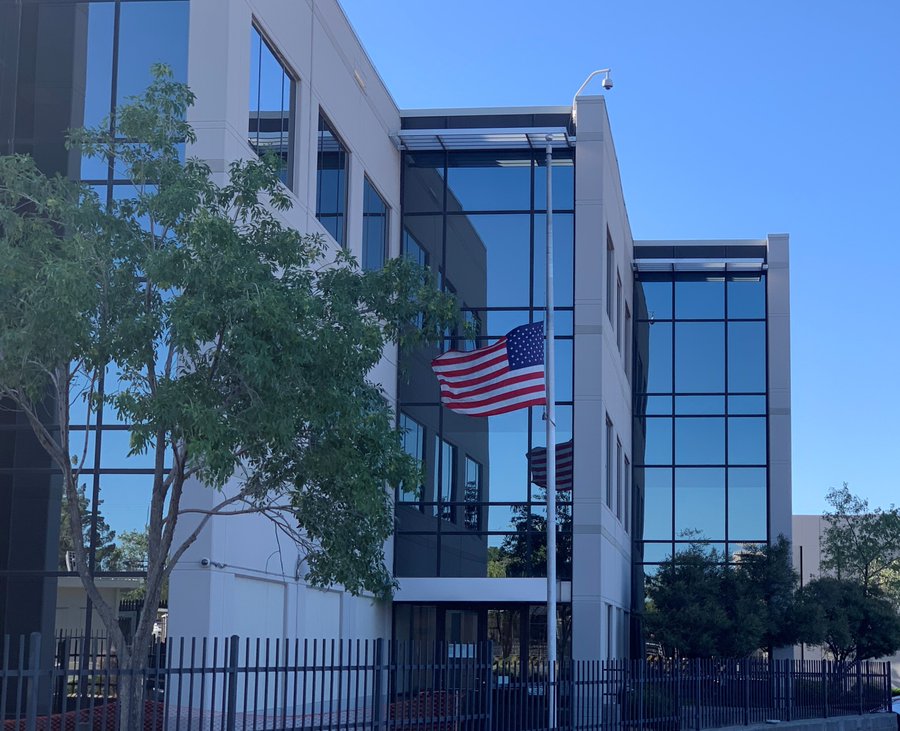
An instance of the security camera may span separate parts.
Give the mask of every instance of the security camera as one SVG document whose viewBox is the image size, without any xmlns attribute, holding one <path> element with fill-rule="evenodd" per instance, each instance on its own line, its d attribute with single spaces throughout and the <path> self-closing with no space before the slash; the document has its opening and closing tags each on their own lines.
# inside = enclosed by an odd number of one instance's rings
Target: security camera
<svg viewBox="0 0 900 731">
<path fill-rule="evenodd" d="M 208 567 L 212 564 L 209 558 L 203 557 L 205 558 L 201 558 L 200 563 L 201 567 Z"/>
<path fill-rule="evenodd" d="M 613 82 L 607 75 L 602 81 L 602 86 L 604 90 L 609 90 L 613 88 Z"/>
</svg>

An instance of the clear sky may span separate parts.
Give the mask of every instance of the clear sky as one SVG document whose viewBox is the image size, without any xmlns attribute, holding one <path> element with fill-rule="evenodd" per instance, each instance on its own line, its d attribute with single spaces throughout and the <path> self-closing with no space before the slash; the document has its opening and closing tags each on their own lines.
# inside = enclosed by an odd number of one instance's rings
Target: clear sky
<svg viewBox="0 0 900 731">
<path fill-rule="evenodd" d="M 790 233 L 792 260 L 793 494 L 794 513 L 822 512 L 827 487 L 845 482 L 876 506 L 900 501 L 900 377 L 900 315 L 896 304 L 900 286 L 900 1 L 879 0 L 845 3 L 806 0 L 739 2 L 648 0 L 572 0 L 566 3 L 501 0 L 434 2 L 419 0 L 340 0 L 400 108 L 566 105 L 591 69 L 611 66 L 615 85 L 607 100 L 634 238 L 762 238 L 769 233 Z M 588 89 L 600 94 L 599 79 Z"/>
</svg>

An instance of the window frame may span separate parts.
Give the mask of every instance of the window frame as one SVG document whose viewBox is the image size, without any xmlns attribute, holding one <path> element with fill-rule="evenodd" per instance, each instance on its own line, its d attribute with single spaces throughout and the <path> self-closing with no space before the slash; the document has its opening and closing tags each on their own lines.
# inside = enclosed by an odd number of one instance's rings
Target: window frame
<svg viewBox="0 0 900 731">
<path fill-rule="evenodd" d="M 260 54 L 264 45 L 280 65 L 285 75 L 290 81 L 287 111 L 288 115 L 286 181 L 281 181 L 289 191 L 294 192 L 295 179 L 294 170 L 296 161 L 295 157 L 296 153 L 297 103 L 300 78 L 275 45 L 268 37 L 254 16 L 251 21 L 251 31 L 257 33 L 261 41 Z M 259 58 L 259 70 L 260 76 L 257 80 L 257 87 L 261 89 L 262 62 Z M 262 158 L 257 149 L 249 142 L 249 126 L 247 140 L 257 157 Z M 256 113 L 260 114 L 258 93 Z M 257 121 L 257 146 L 259 138 L 259 129 Z M 253 62 L 251 57 L 250 64 L 251 71 Z M 252 114 L 253 109 L 247 111 Z M 252 53 L 252 42 L 250 52 Z"/>
<path fill-rule="evenodd" d="M 363 180 L 363 197 L 362 216 L 363 222 L 361 242 L 361 267 L 367 271 L 376 271 L 384 266 L 390 256 L 390 240 L 391 208 L 384 197 L 368 175 L 364 173 Z M 367 218 L 376 216 L 383 216 L 383 240 L 379 266 L 375 268 L 367 267 Z M 366 197 L 368 187 L 381 203 L 384 208 L 384 214 L 376 214 L 368 212 L 366 208 Z"/>
<path fill-rule="evenodd" d="M 319 106 L 316 141 L 316 190 L 315 217 L 331 237 L 343 248 L 347 249 L 349 214 L 351 158 L 351 150 L 337 130 L 331 119 L 320 104 Z M 342 211 L 331 214 L 325 214 L 327 218 L 336 219 L 340 218 L 342 222 L 340 234 L 340 238 L 334 236 L 322 220 L 323 213 L 320 208 L 321 198 L 321 189 L 320 180 L 321 174 L 324 169 L 321 165 L 323 157 L 322 142 L 323 122 L 343 152 L 345 157 L 343 168 L 344 176 Z"/>
</svg>

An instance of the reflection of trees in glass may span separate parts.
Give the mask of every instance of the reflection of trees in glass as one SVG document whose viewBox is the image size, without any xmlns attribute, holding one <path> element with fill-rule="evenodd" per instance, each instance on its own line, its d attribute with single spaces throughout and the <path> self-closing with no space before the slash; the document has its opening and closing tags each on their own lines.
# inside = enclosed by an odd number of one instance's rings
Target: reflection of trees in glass
<svg viewBox="0 0 900 731">
<path fill-rule="evenodd" d="M 464 487 L 464 495 L 465 507 L 464 524 L 467 529 L 474 530 L 478 530 L 480 526 L 480 507 L 478 504 L 481 498 L 481 488 L 480 465 L 469 457 L 466 457 L 466 481 Z"/>
<path fill-rule="evenodd" d="M 95 562 L 96 570 L 105 571 L 116 570 L 117 557 L 116 534 L 107 523 L 101 512 L 103 500 L 98 500 L 97 510 Z M 74 551 L 73 538 L 77 530 L 71 530 L 66 491 L 62 492 L 59 549 L 59 569 L 65 571 L 74 571 L 74 561 L 70 558 Z M 82 483 L 77 489 L 77 496 L 81 526 L 82 545 L 86 547 L 90 546 L 91 530 L 91 512 L 86 494 L 86 486 Z"/>
<path fill-rule="evenodd" d="M 546 517 L 538 513 L 531 512 L 528 505 L 520 505 L 513 508 L 514 517 L 511 522 L 516 532 L 505 536 L 500 547 L 488 550 L 489 576 L 512 577 L 533 577 L 546 575 L 547 553 L 546 542 Z M 572 537 L 572 518 L 570 505 L 557 502 L 557 576 L 562 579 L 571 578 Z"/>
</svg>

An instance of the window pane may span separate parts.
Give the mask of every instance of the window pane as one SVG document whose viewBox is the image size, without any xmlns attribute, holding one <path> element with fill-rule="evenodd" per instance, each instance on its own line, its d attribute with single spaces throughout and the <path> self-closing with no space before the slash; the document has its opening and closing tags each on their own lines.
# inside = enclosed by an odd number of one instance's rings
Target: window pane
<svg viewBox="0 0 900 731">
<path fill-rule="evenodd" d="M 448 155 L 448 172 L 447 211 L 527 210 L 531 208 L 531 156 L 516 152 L 461 152 Z"/>
<path fill-rule="evenodd" d="M 725 413 L 725 396 L 675 396 L 675 411 L 676 415 L 717 415 Z"/>
<path fill-rule="evenodd" d="M 657 322 L 653 323 L 643 322 L 636 326 L 637 336 L 635 350 L 635 390 L 651 392 L 672 392 L 672 324 L 667 322 Z"/>
<path fill-rule="evenodd" d="M 725 347 L 723 323 L 677 323 L 675 333 L 675 380 L 676 392 L 723 392 L 725 388 Z"/>
<path fill-rule="evenodd" d="M 182 0 L 163 2 L 137 2 L 121 4 L 117 90 L 117 104 L 124 104 L 129 97 L 141 94 L 151 81 L 151 64 L 160 62 L 171 66 L 176 81 L 187 82 L 187 77 L 189 3 Z"/>
<path fill-rule="evenodd" d="M 552 196 L 553 211 L 574 209 L 574 160 L 570 158 L 562 158 L 567 152 L 554 149 L 552 164 L 553 175 Z M 538 155 L 536 162 L 534 181 L 534 210 L 546 210 L 546 159 L 544 155 Z"/>
<path fill-rule="evenodd" d="M 465 462 L 464 502 L 466 503 L 464 511 L 464 525 L 467 530 L 479 530 L 482 522 L 482 508 L 477 504 L 483 500 L 481 475 L 482 471 L 479 463 L 467 456 Z"/>
<path fill-rule="evenodd" d="M 728 420 L 728 456 L 730 464 L 766 464 L 767 447 L 766 438 L 766 418 L 735 417 Z"/>
<path fill-rule="evenodd" d="M 728 389 L 732 392 L 764 392 L 766 388 L 766 326 L 764 322 L 729 322 L 728 327 Z"/>
<path fill-rule="evenodd" d="M 381 196 L 366 177 L 364 183 L 362 262 L 363 268 L 370 270 L 380 269 L 384 264 L 387 254 L 388 232 L 388 208 Z"/>
<path fill-rule="evenodd" d="M 728 470 L 728 499 L 729 539 L 734 540 L 764 540 L 767 536 L 767 502 L 766 469 L 743 469 L 737 468 Z"/>
<path fill-rule="evenodd" d="M 643 495 L 643 538 L 647 540 L 664 540 L 672 538 L 673 493 L 672 488 L 672 470 L 656 468 L 634 468 L 634 476 L 638 496 Z"/>
<path fill-rule="evenodd" d="M 725 470 L 721 468 L 712 469 L 675 469 L 675 519 L 676 539 L 702 538 L 708 540 L 725 539 Z"/>
<path fill-rule="evenodd" d="M 721 465 L 725 463 L 725 419 L 712 417 L 707 418 L 691 417 L 680 417 L 675 420 L 675 464 L 694 465 Z"/>
<path fill-rule="evenodd" d="M 672 415 L 673 411 L 673 396 L 649 396 L 639 395 L 635 397 L 635 413 L 650 415 Z"/>
<path fill-rule="evenodd" d="M 633 436 L 633 446 L 636 463 L 667 465 L 672 465 L 672 419 L 656 417 L 636 420 L 637 428 Z"/>
<path fill-rule="evenodd" d="M 404 450 L 418 463 L 420 470 L 424 472 L 424 461 L 425 431 L 423 426 L 406 414 L 401 411 L 398 427 L 401 432 L 401 439 Z M 423 499 L 423 485 L 413 486 L 400 485 L 398 489 L 398 501 L 417 502 Z"/>
<path fill-rule="evenodd" d="M 447 216 L 446 274 L 455 286 L 460 296 L 469 307 L 528 307 L 530 284 L 530 217 L 526 214 L 512 215 Z"/>
<path fill-rule="evenodd" d="M 766 412 L 766 396 L 728 396 L 728 408 L 729 414 L 749 414 L 753 415 L 758 414 L 763 416 Z"/>
<path fill-rule="evenodd" d="M 701 275 L 694 277 L 687 277 L 679 279 L 675 284 L 675 317 L 681 319 L 724 319 L 724 281 L 720 279 L 707 279 Z"/>
<path fill-rule="evenodd" d="M 553 214 L 554 278 L 554 298 L 556 307 L 570 307 L 574 305 L 574 216 L 570 214 Z M 534 307 L 546 307 L 546 214 L 534 215 Z"/>
<path fill-rule="evenodd" d="M 320 112 L 318 134 L 317 195 L 316 217 L 339 244 L 345 245 L 346 228 L 345 221 L 347 200 L 348 158 L 347 150 L 334 131 L 330 124 Z"/>
<path fill-rule="evenodd" d="M 404 157 L 403 207 L 404 213 L 427 212 L 437 212 L 443 210 L 444 184 L 444 153 L 424 153 L 408 153 Z"/>
<path fill-rule="evenodd" d="M 271 47 L 261 36 L 255 27 L 251 31 L 249 115 L 248 140 L 259 156 L 274 154 L 278 159 L 278 175 L 285 185 L 291 186 L 292 146 L 291 136 L 293 128 L 291 105 L 293 94 L 293 80 Z"/>
<path fill-rule="evenodd" d="M 654 320 L 671 319 L 673 315 L 672 303 L 673 285 L 671 281 L 655 281 L 651 279 L 635 282 L 636 319 L 649 319 Z"/>
<path fill-rule="evenodd" d="M 765 318 L 766 312 L 766 296 L 765 275 L 759 275 L 755 277 L 737 278 L 729 280 L 727 284 L 728 318 Z"/>
<path fill-rule="evenodd" d="M 97 125 L 110 114 L 110 105 L 113 59 L 114 21 L 114 4 L 93 3 L 86 6 L 88 14 L 88 38 L 86 56 L 85 94 L 83 124 L 87 126 Z M 106 162 L 103 162 L 102 177 L 105 177 Z M 93 178 L 97 175 L 85 175 L 83 167 L 82 176 Z"/>
<path fill-rule="evenodd" d="M 149 508 L 151 499 L 153 479 L 152 475 L 101 475 L 99 513 L 105 525 L 98 530 L 97 541 L 98 562 L 101 571 L 142 571 L 146 569 L 146 530 L 149 520 Z"/>
<path fill-rule="evenodd" d="M 497 502 L 525 502 L 528 498 L 528 413 L 526 409 L 484 419 L 477 419 L 454 413 L 443 408 L 443 436 L 465 455 L 480 463 L 482 467 L 482 500 Z"/>
</svg>

